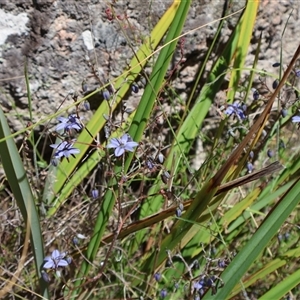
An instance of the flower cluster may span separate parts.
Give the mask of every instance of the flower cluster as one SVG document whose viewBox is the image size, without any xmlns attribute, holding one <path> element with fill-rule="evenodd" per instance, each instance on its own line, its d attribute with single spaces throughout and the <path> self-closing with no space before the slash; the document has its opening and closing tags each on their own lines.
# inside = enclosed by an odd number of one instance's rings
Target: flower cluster
<svg viewBox="0 0 300 300">
<path fill-rule="evenodd" d="M 80 153 L 80 150 L 74 147 L 73 146 L 75 142 L 75 140 L 68 141 L 66 140 L 60 143 L 56 144 L 51 144 L 50 147 L 55 149 L 54 156 L 52 160 L 52 165 L 57 166 L 59 160 L 65 157 L 68 161 L 70 156 L 76 157 L 74 155 Z M 74 131 L 79 132 L 83 129 L 83 126 L 81 122 L 81 118 L 80 118 L 75 114 L 70 114 L 67 118 L 63 117 L 59 117 L 57 118 L 60 123 L 56 126 L 56 131 L 60 132 L 62 129 L 64 134 L 66 133 L 70 134 L 72 130 L 76 130 Z"/>
<path fill-rule="evenodd" d="M 234 115 L 240 120 L 245 120 L 246 118 L 245 111 L 246 113 L 246 106 L 241 104 L 237 101 L 236 101 L 232 104 L 228 104 L 228 106 L 224 113 L 229 116 Z"/>
<path fill-rule="evenodd" d="M 57 161 L 62 158 L 64 157 L 68 160 L 70 156 L 76 157 L 73 155 L 76 154 L 80 153 L 80 150 L 74 147 L 73 146 L 73 145 L 75 141 L 74 140 L 70 141 L 72 142 L 64 141 L 58 144 L 52 144 L 49 146 L 53 148 L 56 150 L 54 154 L 54 159 L 52 160 L 52 164 L 55 165 L 57 165 Z"/>
<path fill-rule="evenodd" d="M 204 294 L 207 289 L 214 286 L 215 284 L 216 278 L 213 274 L 212 276 L 202 276 L 202 278 L 198 280 L 193 283 L 194 291 L 200 295 L 201 296 Z M 213 293 L 214 295 L 214 292 Z"/>
</svg>

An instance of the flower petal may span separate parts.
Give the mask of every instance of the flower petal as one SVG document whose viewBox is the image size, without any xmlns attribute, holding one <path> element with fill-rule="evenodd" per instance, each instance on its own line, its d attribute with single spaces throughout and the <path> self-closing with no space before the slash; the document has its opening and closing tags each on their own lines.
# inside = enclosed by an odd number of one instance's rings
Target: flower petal
<svg viewBox="0 0 300 300">
<path fill-rule="evenodd" d="M 300 122 L 300 116 L 293 116 L 292 118 L 292 122 L 296 123 L 299 122 Z"/>
<path fill-rule="evenodd" d="M 57 266 L 59 266 L 64 267 L 69 265 L 69 263 L 64 259 L 62 259 L 58 261 Z"/>
<path fill-rule="evenodd" d="M 120 142 L 117 138 L 113 138 L 109 141 L 111 142 L 107 144 L 106 148 L 116 148 L 120 146 Z"/>
<path fill-rule="evenodd" d="M 55 264 L 52 259 L 48 261 L 43 265 L 43 268 L 47 269 L 51 268 L 55 268 Z"/>
<path fill-rule="evenodd" d="M 127 134 L 122 134 L 124 135 L 120 138 L 120 142 L 123 144 L 126 144 L 128 142 L 129 138 L 131 139 L 129 135 Z"/>
<path fill-rule="evenodd" d="M 115 156 L 118 157 L 124 154 L 125 150 L 123 147 L 117 147 L 114 152 Z"/>
<path fill-rule="evenodd" d="M 61 255 L 59 251 L 60 250 L 55 250 L 53 251 L 51 257 L 52 255 L 52 259 L 57 259 L 61 257 Z"/>
</svg>

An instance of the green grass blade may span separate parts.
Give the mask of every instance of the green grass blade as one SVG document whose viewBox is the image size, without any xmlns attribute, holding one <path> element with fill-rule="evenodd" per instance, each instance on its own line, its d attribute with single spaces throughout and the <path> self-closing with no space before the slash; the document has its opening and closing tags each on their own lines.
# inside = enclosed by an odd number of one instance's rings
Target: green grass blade
<svg viewBox="0 0 300 300">
<path fill-rule="evenodd" d="M 235 57 L 233 69 L 230 80 L 229 86 L 228 99 L 232 102 L 234 98 L 235 93 L 238 88 L 241 75 L 241 70 L 244 66 L 245 59 L 248 52 L 250 41 L 253 33 L 253 29 L 256 19 L 257 12 L 259 4 L 259 1 L 248 1 L 248 2 L 240 23 L 237 27 L 238 40 L 236 49 L 235 53 Z"/>
<path fill-rule="evenodd" d="M 0 153 L 1 159 L 6 176 L 16 201 L 24 219 L 25 223 L 29 222 L 31 234 L 30 236 L 31 246 L 35 260 L 36 274 L 39 279 L 41 295 L 49 300 L 49 296 L 46 282 L 41 277 L 40 269 L 44 259 L 44 253 L 43 242 L 39 220 L 39 217 L 36 208 L 34 199 L 30 185 L 28 181 L 24 167 L 13 138 L 9 138 L 0 143 Z M 0 138 L 4 138 L 12 134 L 11 133 L 6 118 L 1 108 L 0 109 Z"/>
<path fill-rule="evenodd" d="M 246 245 L 234 258 L 222 274 L 221 277 L 224 282 L 224 287 L 218 290 L 217 295 L 212 295 L 208 292 L 203 299 L 225 299 L 230 296 L 231 292 L 237 283 L 241 280 L 243 276 L 261 253 L 267 246 L 272 237 L 274 236 L 285 221 L 298 204 L 300 197 L 300 182 L 299 179 L 286 194 L 281 199 L 267 216 L 263 222 Z"/>
<path fill-rule="evenodd" d="M 195 104 L 187 116 L 184 122 L 178 131 L 173 145 L 170 150 L 164 166 L 168 171 L 171 167 L 173 162 L 173 157 L 177 157 L 181 154 L 186 155 L 190 150 L 201 128 L 202 122 L 207 114 L 216 94 L 220 89 L 222 83 L 227 71 L 234 54 L 238 38 L 238 31 L 235 30 L 231 36 L 223 52 L 214 64 L 208 78 L 207 82 L 203 87 L 198 98 L 197 99 Z M 152 198 L 144 203 L 141 209 L 140 218 L 144 218 L 148 215 L 157 212 L 161 206 L 162 201 L 162 197 L 158 197 L 155 199 Z M 142 231 L 136 234 L 136 245 L 140 245 L 145 235 L 145 231 Z M 157 193 L 157 183 L 150 189 L 149 194 L 153 194 Z"/>
<path fill-rule="evenodd" d="M 292 289 L 300 284 L 300 270 L 298 270 L 294 272 L 294 273 L 283 280 L 273 288 L 261 297 L 258 299 L 262 300 L 266 300 L 273 299 L 271 300 L 283 299 L 284 296 L 289 293 Z"/>
<path fill-rule="evenodd" d="M 160 88 L 176 45 L 177 39 L 171 43 L 168 44 L 162 49 L 160 54 L 154 67 L 150 81 L 145 90 L 142 98 L 129 130 L 129 133 L 134 141 L 139 141 L 147 123 L 156 98 L 156 94 Z M 92 263 L 98 250 L 109 217 L 116 201 L 117 195 L 117 184 L 116 179 L 112 179 L 109 183 L 109 188 L 106 193 L 100 209 L 94 229 L 94 234 L 88 246 L 86 254 L 87 260 Z M 182 1 L 180 5 L 176 5 L 176 0 L 174 3 L 177 9 L 175 17 L 167 37 L 166 39 L 166 43 L 178 37 L 181 31 L 189 6 L 190 1 Z M 91 267 L 90 264 L 84 261 L 81 267 L 80 276 L 86 275 Z M 124 171 L 126 172 L 134 154 L 129 154 L 125 162 Z M 122 167 L 119 162 L 114 171 L 115 174 L 120 174 Z M 82 281 L 78 281 L 74 284 L 78 287 Z M 73 295 L 78 294 L 78 290 L 75 290 Z"/>
<path fill-rule="evenodd" d="M 106 120 L 103 116 L 104 114 L 109 115 L 109 108 L 107 102 L 104 100 L 86 126 L 91 134 L 91 136 L 84 130 L 77 139 L 76 148 L 80 149 L 80 154 L 76 155 L 76 159 L 72 158 L 69 164 L 66 160 L 61 163 L 57 170 L 56 179 L 52 193 L 46 192 L 43 199 L 48 202 L 48 204 L 53 206 L 48 213 L 49 216 L 53 215 L 75 187 L 76 185 L 70 188 L 70 183 L 67 189 L 63 189 L 65 182 L 70 179 L 73 172 L 84 156 L 97 133 L 104 127 Z M 171 23 L 176 13 L 178 6 L 177 0 L 174 2 L 157 24 L 151 33 L 150 37 L 148 37 L 135 55 L 129 65 L 129 70 L 124 72 L 114 83 L 115 90 L 118 90 L 116 100 L 111 108 L 113 112 L 130 87 L 131 84 L 142 70 L 151 56 L 153 51 L 158 45 Z M 74 182 L 80 182 L 82 179 L 77 172 L 73 174 Z M 92 162 L 88 162 L 89 166 L 97 164 L 93 157 Z M 98 92 L 97 91 L 90 95 L 90 96 Z"/>
</svg>

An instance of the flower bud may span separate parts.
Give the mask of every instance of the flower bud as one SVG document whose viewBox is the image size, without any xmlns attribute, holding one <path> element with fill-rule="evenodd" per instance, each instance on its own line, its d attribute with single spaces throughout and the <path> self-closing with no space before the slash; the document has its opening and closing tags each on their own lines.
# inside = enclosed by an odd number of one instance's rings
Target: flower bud
<svg viewBox="0 0 300 300">
<path fill-rule="evenodd" d="M 248 173 L 252 173 L 252 172 L 254 168 L 252 164 L 253 163 L 247 162 L 247 166 L 246 167 L 248 171 Z"/>
<path fill-rule="evenodd" d="M 139 89 L 139 88 L 137 84 L 133 83 L 131 87 L 131 88 L 134 93 L 138 93 Z"/>
<path fill-rule="evenodd" d="M 270 149 L 268 149 L 267 151 L 267 155 L 270 159 L 271 158 L 274 156 L 274 151 L 273 151 Z"/>
<path fill-rule="evenodd" d="M 255 100 L 255 101 L 259 99 L 259 95 L 260 96 L 258 91 L 256 89 L 253 93 L 253 100 Z"/>
<path fill-rule="evenodd" d="M 102 92 L 103 98 L 108 101 L 110 98 L 110 94 L 108 90 L 106 89 L 105 88 Z"/>
</svg>

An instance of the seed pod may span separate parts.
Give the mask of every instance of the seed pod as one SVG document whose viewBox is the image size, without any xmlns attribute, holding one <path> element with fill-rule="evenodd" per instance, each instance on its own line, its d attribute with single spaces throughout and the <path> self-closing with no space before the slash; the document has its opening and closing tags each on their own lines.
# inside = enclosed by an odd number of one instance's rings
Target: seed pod
<svg viewBox="0 0 300 300">
<path fill-rule="evenodd" d="M 158 162 L 162 164 L 164 161 L 164 155 L 161 153 L 159 153 L 157 158 Z"/>
<path fill-rule="evenodd" d="M 167 184 L 171 176 L 170 175 L 167 171 L 164 171 L 161 176 L 162 180 L 165 184 Z"/>
<path fill-rule="evenodd" d="M 86 111 L 90 110 L 90 103 L 88 101 L 84 101 L 84 106 L 85 110 L 88 110 Z"/>
<path fill-rule="evenodd" d="M 86 82 L 87 81 L 82 81 L 82 89 L 83 93 L 87 92 L 88 88 L 88 86 Z"/>
<path fill-rule="evenodd" d="M 271 66 L 275 67 L 279 67 L 280 65 L 280 63 L 278 62 L 275 63 Z"/>
<path fill-rule="evenodd" d="M 133 83 L 131 87 L 131 88 L 134 93 L 138 93 L 139 92 L 139 88 L 137 84 Z"/>
<path fill-rule="evenodd" d="M 258 91 L 256 89 L 253 93 L 253 100 L 255 100 L 255 101 L 259 99 L 259 95 L 260 96 Z"/>
<path fill-rule="evenodd" d="M 146 164 L 148 168 L 150 171 L 154 169 L 155 165 L 152 159 L 153 158 L 149 158 L 146 160 Z"/>
<path fill-rule="evenodd" d="M 279 80 L 278 79 L 274 80 L 274 81 L 272 85 L 272 89 L 273 87 L 274 91 L 277 87 L 279 83 Z"/>
<path fill-rule="evenodd" d="M 281 111 L 281 115 L 283 118 L 287 116 L 288 112 L 286 109 L 282 109 Z"/>
<path fill-rule="evenodd" d="M 280 140 L 279 143 L 279 148 L 281 149 L 285 149 L 286 147 L 284 142 L 282 141 L 284 140 Z"/>
<path fill-rule="evenodd" d="M 252 160 L 254 157 L 254 152 L 252 151 L 250 151 L 249 156 Z"/>
<path fill-rule="evenodd" d="M 43 270 L 41 271 L 41 275 L 44 281 L 48 283 L 50 282 L 50 278 L 48 274 L 48 273 Z"/>
<path fill-rule="evenodd" d="M 110 130 L 109 126 L 105 125 L 104 127 L 105 137 L 107 140 L 110 136 Z"/>
</svg>

